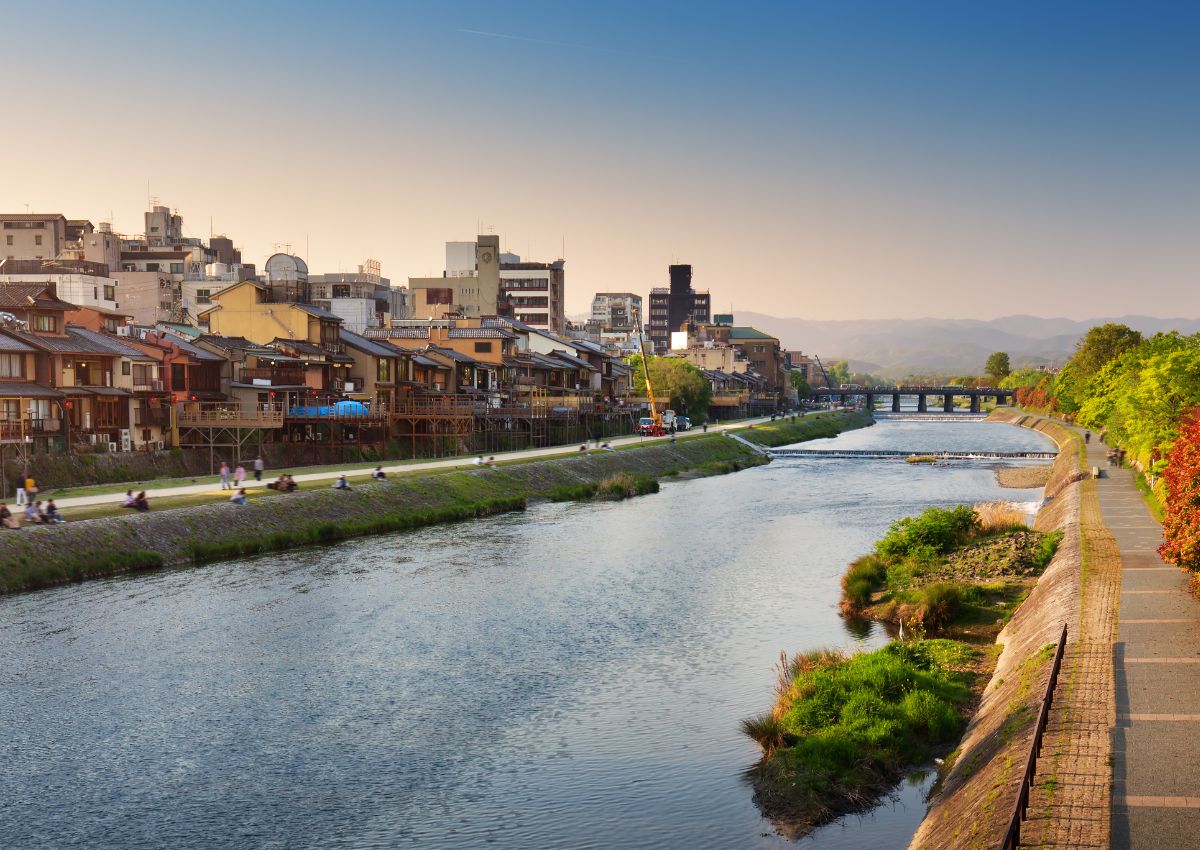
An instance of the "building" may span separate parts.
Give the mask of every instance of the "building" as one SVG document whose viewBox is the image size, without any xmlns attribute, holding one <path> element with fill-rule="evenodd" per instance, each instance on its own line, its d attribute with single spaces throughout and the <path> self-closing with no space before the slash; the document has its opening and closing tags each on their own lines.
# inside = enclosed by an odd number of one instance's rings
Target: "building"
<svg viewBox="0 0 1200 850">
<path fill-rule="evenodd" d="M 558 334 L 565 334 L 566 326 L 564 299 L 565 277 L 565 261 L 561 258 L 553 262 L 523 262 L 518 255 L 505 253 L 501 259 L 499 297 L 496 314 L 511 317 L 532 327 Z"/>
<path fill-rule="evenodd" d="M 61 214 L 27 214 L 0 214 L 0 229 L 4 242 L 0 247 L 0 259 L 21 260 L 56 259 L 70 249 L 77 247 L 82 236 L 93 231 L 91 222 L 84 220 L 68 220 Z"/>
<path fill-rule="evenodd" d="M 298 256 L 284 253 L 276 253 L 267 259 L 264 268 L 265 282 L 270 291 L 272 300 L 279 303 L 288 302 L 310 303 L 311 293 L 309 282 L 309 272 L 306 262 Z"/>
<path fill-rule="evenodd" d="M 786 387 L 785 358 L 779 339 L 752 327 L 707 324 L 700 329 L 703 336 L 718 345 L 722 344 L 739 349 L 744 357 L 750 364 L 753 371 L 765 381 L 766 386 L 770 392 L 783 393 Z"/>
<path fill-rule="evenodd" d="M 475 242 L 446 242 L 446 266 L 442 276 L 430 278 L 409 278 L 409 313 L 414 319 L 437 319 L 455 316 L 475 318 L 496 313 L 500 292 L 500 266 L 499 237 L 495 235 L 479 235 Z"/>
<path fill-rule="evenodd" d="M 88 306 L 111 311 L 118 311 L 118 281 L 108 276 L 108 268 L 103 264 L 74 259 L 30 260 L 6 260 L 0 261 L 0 286 L 15 284 L 46 283 L 54 286 L 58 298 L 78 306 Z"/>
<path fill-rule="evenodd" d="M 682 331 L 688 323 L 702 325 L 711 323 L 711 299 L 708 291 L 698 292 L 692 286 L 692 265 L 681 264 L 669 266 L 670 287 L 657 287 L 651 290 L 650 300 L 649 333 L 656 353 L 664 353 L 671 348 L 671 334 Z"/>
<path fill-rule="evenodd" d="M 600 332 L 627 332 L 635 328 L 634 313 L 644 319 L 642 296 L 626 292 L 611 292 L 609 293 L 598 293 L 594 296 L 591 308 L 591 322 L 598 323 Z"/>
<path fill-rule="evenodd" d="M 342 318 L 344 330 L 360 335 L 367 327 L 383 327 L 392 318 L 405 318 L 407 289 L 392 289 L 390 280 L 381 276 L 379 261 L 369 259 L 354 273 L 334 273 L 308 276 L 312 303 Z"/>
</svg>

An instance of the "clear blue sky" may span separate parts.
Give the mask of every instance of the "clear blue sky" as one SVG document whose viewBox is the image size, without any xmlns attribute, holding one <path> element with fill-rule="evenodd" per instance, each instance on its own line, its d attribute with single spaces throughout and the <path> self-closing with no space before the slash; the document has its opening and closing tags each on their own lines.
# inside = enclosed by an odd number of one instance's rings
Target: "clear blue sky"
<svg viewBox="0 0 1200 850">
<path fill-rule="evenodd" d="M 542 260 L 567 255 L 569 311 L 580 311 L 596 290 L 644 290 L 665 283 L 668 262 L 691 262 L 717 306 L 820 318 L 936 315 L 986 318 L 1014 311 L 1078 317 L 1102 314 L 1200 315 L 1200 4 L 1144 2 L 842 2 L 818 3 L 541 2 L 96 4 L 21 5 L 5 12 L 10 124 L 0 208 L 63 212 L 138 232 L 148 192 L 180 210 L 192 232 L 225 231 L 259 264 L 277 243 L 290 243 L 319 273 L 378 257 L 393 280 L 440 270 L 443 242 L 494 229 L 509 249 Z"/>
</svg>

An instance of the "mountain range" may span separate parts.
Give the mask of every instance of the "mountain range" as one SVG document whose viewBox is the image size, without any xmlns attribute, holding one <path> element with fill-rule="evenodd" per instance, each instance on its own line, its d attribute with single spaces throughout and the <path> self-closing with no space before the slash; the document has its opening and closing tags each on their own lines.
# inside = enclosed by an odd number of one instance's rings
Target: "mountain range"
<svg viewBox="0 0 1200 850">
<path fill-rule="evenodd" d="M 1123 323 L 1147 335 L 1174 330 L 1187 334 L 1200 332 L 1200 319 L 1127 316 L 1081 320 L 1014 315 L 986 321 L 951 319 L 871 320 L 815 320 L 799 318 L 782 318 L 759 313 L 739 311 L 734 318 L 738 325 L 750 325 L 778 337 L 785 349 L 814 353 L 827 364 L 835 360 L 848 360 L 853 370 L 893 377 L 926 373 L 980 374 L 987 357 L 995 351 L 1007 351 L 1013 368 L 1044 365 L 1061 365 L 1071 356 L 1079 339 L 1093 326 L 1112 322 Z"/>
</svg>

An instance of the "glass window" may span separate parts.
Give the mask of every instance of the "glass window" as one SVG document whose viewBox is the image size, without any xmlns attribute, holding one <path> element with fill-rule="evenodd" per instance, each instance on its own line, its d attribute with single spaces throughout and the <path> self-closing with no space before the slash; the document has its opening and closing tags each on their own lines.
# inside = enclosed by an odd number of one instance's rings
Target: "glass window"
<svg viewBox="0 0 1200 850">
<path fill-rule="evenodd" d="M 104 299 L 106 300 L 115 301 L 115 286 L 111 285 L 106 285 L 103 287 L 104 291 Z"/>
<path fill-rule="evenodd" d="M 50 332 L 55 332 L 57 329 L 56 317 L 48 315 L 39 315 L 35 314 L 33 317 L 33 328 L 35 331 Z"/>
<path fill-rule="evenodd" d="M 0 377 L 7 378 L 19 378 L 24 377 L 24 355 L 15 353 L 4 353 L 0 355 Z"/>
<path fill-rule="evenodd" d="M 170 274 L 184 274 L 184 263 L 181 262 L 177 263 L 170 263 Z"/>
</svg>

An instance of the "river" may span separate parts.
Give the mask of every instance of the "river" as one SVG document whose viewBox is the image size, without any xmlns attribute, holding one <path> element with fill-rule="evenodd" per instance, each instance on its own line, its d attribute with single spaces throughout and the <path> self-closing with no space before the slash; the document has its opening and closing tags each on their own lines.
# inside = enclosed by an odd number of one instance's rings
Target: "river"
<svg viewBox="0 0 1200 850">
<path fill-rule="evenodd" d="M 738 731 L 738 720 L 770 706 L 773 663 L 781 650 L 880 645 L 878 626 L 852 634 L 837 614 L 838 580 L 848 560 L 870 549 L 890 521 L 928 506 L 1002 498 L 1036 501 L 1039 492 L 1002 490 L 979 462 L 929 467 L 894 461 L 795 458 L 727 476 L 667 483 L 660 493 L 619 503 L 533 505 L 527 512 L 214 565 L 91 582 L 0 599 L 0 848 L 103 848 L 678 847 L 903 848 L 920 820 L 929 777 L 915 778 L 872 814 L 846 818 L 797 843 L 779 837 L 757 811 L 742 773 L 757 758 L 757 748 Z M 886 422 L 804 447 L 1045 451 L 1050 442 L 1039 434 L 996 423 Z"/>
</svg>

